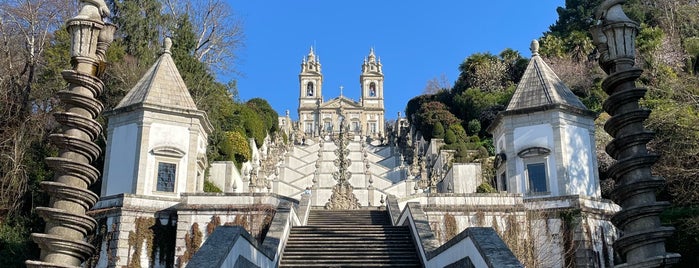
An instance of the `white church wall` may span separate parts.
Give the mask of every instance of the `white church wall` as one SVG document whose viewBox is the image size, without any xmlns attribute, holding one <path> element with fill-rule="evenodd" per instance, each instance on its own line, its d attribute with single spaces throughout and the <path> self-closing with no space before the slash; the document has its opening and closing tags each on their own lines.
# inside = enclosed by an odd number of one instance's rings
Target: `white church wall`
<svg viewBox="0 0 699 268">
<path fill-rule="evenodd" d="M 563 145 L 563 161 L 565 164 L 565 174 L 558 178 L 565 180 L 565 194 L 576 194 L 599 197 L 601 193 L 596 171 L 596 154 L 594 151 L 594 143 L 588 130 L 584 128 L 572 125 L 563 126 L 563 135 L 562 139 Z"/>
<path fill-rule="evenodd" d="M 514 161 L 516 169 L 514 176 L 507 175 L 520 182 L 518 193 L 528 193 L 528 183 L 525 175 L 525 164 L 524 160 L 516 155 L 519 151 L 533 147 L 541 147 L 546 148 L 552 151 L 551 155 L 544 157 L 547 170 L 547 185 L 549 192 L 547 195 L 559 195 L 558 188 L 558 180 L 552 178 L 557 178 L 557 163 L 554 156 L 557 152 L 555 151 L 554 144 L 553 130 L 551 124 L 541 124 L 514 128 L 514 153 L 508 161 Z"/>
<path fill-rule="evenodd" d="M 106 196 L 123 193 L 132 193 L 134 189 L 133 184 L 137 173 L 136 169 L 135 171 L 138 137 L 138 128 L 137 124 L 133 123 L 116 127 L 111 131 L 109 139 L 109 151 L 106 157 L 105 175 L 103 179 L 106 185 L 103 187 L 102 196 Z"/>
<path fill-rule="evenodd" d="M 148 195 L 170 196 L 174 195 L 176 196 L 183 192 L 185 192 L 188 178 L 188 170 L 196 167 L 194 163 L 188 163 L 189 153 L 189 138 L 190 132 L 187 127 L 177 126 L 167 124 L 155 123 L 150 124 L 150 134 L 148 138 L 148 147 L 147 161 L 143 183 L 143 194 Z M 156 191 L 158 162 L 161 161 L 176 163 L 176 185 L 173 193 Z M 177 148 L 185 153 L 180 159 L 171 158 L 164 158 L 154 155 L 152 150 L 162 146 L 167 146 Z"/>
</svg>

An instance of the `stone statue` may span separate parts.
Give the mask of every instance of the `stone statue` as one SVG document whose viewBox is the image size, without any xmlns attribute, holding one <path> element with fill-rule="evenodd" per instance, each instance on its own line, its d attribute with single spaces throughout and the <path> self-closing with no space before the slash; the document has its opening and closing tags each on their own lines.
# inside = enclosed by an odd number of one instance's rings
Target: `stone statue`
<svg viewBox="0 0 699 268">
<path fill-rule="evenodd" d="M 88 19 L 102 21 L 102 19 L 108 17 L 111 13 L 107 5 L 104 0 L 80 0 L 80 10 L 79 14 L 74 18 L 79 19 Z"/>
</svg>

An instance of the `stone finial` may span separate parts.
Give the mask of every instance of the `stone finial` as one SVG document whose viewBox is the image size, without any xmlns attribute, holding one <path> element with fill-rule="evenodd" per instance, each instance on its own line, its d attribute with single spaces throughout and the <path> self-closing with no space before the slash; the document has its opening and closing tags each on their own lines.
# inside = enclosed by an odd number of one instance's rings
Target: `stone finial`
<svg viewBox="0 0 699 268">
<path fill-rule="evenodd" d="M 165 37 L 163 43 L 163 53 L 167 53 L 169 54 L 171 53 L 172 41 L 170 37 Z"/>
<path fill-rule="evenodd" d="M 314 62 L 316 61 L 316 57 L 315 55 L 313 46 L 311 46 L 310 49 L 309 54 L 308 52 L 307 58 L 308 62 Z"/>
<path fill-rule="evenodd" d="M 535 40 L 532 40 L 530 47 L 531 53 L 532 51 L 532 56 L 538 56 L 539 54 L 539 50 L 540 46 L 538 40 L 534 39 Z"/>
</svg>

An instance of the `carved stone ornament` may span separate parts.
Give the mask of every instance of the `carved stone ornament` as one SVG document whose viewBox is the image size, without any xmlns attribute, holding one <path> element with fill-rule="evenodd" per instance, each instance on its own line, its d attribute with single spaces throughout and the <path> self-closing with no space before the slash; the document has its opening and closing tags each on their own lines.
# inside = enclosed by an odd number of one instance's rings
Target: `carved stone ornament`
<svg viewBox="0 0 699 268">
<path fill-rule="evenodd" d="M 341 127 L 339 132 L 333 141 L 337 147 L 335 153 L 338 158 L 333 163 L 338 167 L 338 171 L 333 173 L 333 177 L 338 183 L 333 187 L 332 194 L 325 206 L 326 209 L 357 209 L 361 207 L 358 200 L 353 192 L 353 187 L 350 185 L 349 180 L 352 175 L 348 168 L 351 164 L 349 157 L 350 150 L 347 147 L 351 139 L 351 133 L 348 131 L 349 127 Z"/>
<path fill-rule="evenodd" d="M 94 119 L 102 112 L 103 105 L 98 99 L 104 89 L 104 84 L 100 78 L 104 71 L 104 56 L 117 27 L 102 20 L 111 13 L 103 0 L 82 0 L 80 4 L 79 14 L 66 22 L 67 29 L 71 36 L 71 69 L 62 71 L 62 77 L 69 83 L 68 88 L 57 93 L 64 110 L 55 113 L 56 121 L 62 125 L 61 131 L 50 135 L 50 141 L 60 149 L 56 157 L 47 157 L 45 161 L 55 174 L 53 180 L 41 182 L 41 186 L 50 196 L 50 207 L 37 207 L 36 211 L 46 222 L 44 233 L 32 233 L 31 238 L 41 248 L 40 261 L 27 260 L 26 267 L 78 267 L 95 252 L 94 247 L 85 241 L 85 237 L 92 233 L 96 225 L 96 221 L 85 214 L 99 198 L 87 188 L 99 178 L 99 171 L 90 164 L 101 155 L 101 150 L 94 141 L 102 132 L 101 124 Z"/>
<path fill-rule="evenodd" d="M 614 243 L 614 247 L 621 257 L 622 263 L 615 267 L 668 267 L 680 260 L 680 254 L 665 252 L 665 240 L 674 232 L 672 227 L 661 226 L 659 215 L 670 203 L 657 201 L 656 194 L 665 182 L 663 178 L 652 174 L 651 170 L 658 157 L 647 149 L 646 144 L 653 138 L 654 133 L 644 128 L 643 121 L 648 118 L 650 111 L 641 108 L 638 102 L 645 95 L 646 89 L 636 87 L 635 81 L 640 77 L 643 71 L 635 66 L 635 40 L 639 25 L 627 17 L 622 8 L 623 0 L 607 0 L 602 3 L 596 13 L 597 23 L 591 30 L 595 44 L 600 54 L 599 64 L 609 76 L 603 81 L 602 87 L 610 96 L 603 104 L 604 110 L 612 116 L 605 124 L 604 129 L 614 138 L 606 147 L 606 152 L 617 161 L 608 169 L 608 175 L 615 180 L 615 188 L 611 196 L 623 209 L 612 217 L 612 221 L 622 234 Z"/>
</svg>

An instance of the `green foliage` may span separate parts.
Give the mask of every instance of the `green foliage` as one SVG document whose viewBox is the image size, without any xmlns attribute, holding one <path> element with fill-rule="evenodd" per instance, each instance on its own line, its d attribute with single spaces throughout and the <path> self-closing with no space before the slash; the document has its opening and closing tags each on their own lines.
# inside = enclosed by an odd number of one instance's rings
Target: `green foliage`
<svg viewBox="0 0 699 268">
<path fill-rule="evenodd" d="M 225 133 L 225 137 L 219 147 L 220 153 L 223 159 L 222 160 L 234 161 L 235 163 L 240 164 L 244 163 L 251 159 L 252 155 L 252 151 L 250 147 L 249 143 L 246 137 L 241 133 L 237 131 L 229 131 Z"/>
<path fill-rule="evenodd" d="M 455 138 L 454 142 L 462 142 L 466 141 L 468 137 L 465 130 L 464 129 L 461 125 L 461 124 L 456 123 L 454 124 L 449 125 L 447 130 L 450 131 L 454 134 L 454 138 Z"/>
<path fill-rule="evenodd" d="M 436 125 L 440 123 L 442 130 L 439 138 L 443 138 L 444 132 L 444 125 L 448 126 L 455 123 L 459 123 L 461 121 L 450 112 L 448 108 L 443 102 L 436 101 L 423 102 L 415 115 L 415 126 L 426 136 L 426 139 L 430 139 L 434 137 Z"/>
<path fill-rule="evenodd" d="M 688 54 L 688 63 L 686 67 L 690 74 L 699 74 L 699 37 L 694 36 L 684 40 L 684 46 L 685 50 Z"/>
<path fill-rule="evenodd" d="M 159 41 L 162 36 L 161 30 L 166 23 L 167 17 L 161 14 L 162 4 L 156 0 L 139 0 L 135 1 L 121 0 L 111 0 L 111 7 L 112 15 L 111 20 L 118 26 L 117 37 L 123 44 L 127 53 L 139 60 L 141 66 L 149 66 L 155 59 L 161 47 Z"/>
<path fill-rule="evenodd" d="M 431 137 L 441 139 L 439 138 L 444 138 L 445 132 L 441 122 L 436 122 L 432 129 Z"/>
<path fill-rule="evenodd" d="M 588 31 L 572 31 L 565 39 L 566 49 L 574 60 L 578 62 L 586 60 L 592 52 L 594 48 L 593 41 L 589 35 Z"/>
<path fill-rule="evenodd" d="M 638 34 L 636 38 L 636 42 L 637 48 L 640 52 L 646 55 L 650 55 L 661 47 L 664 36 L 663 30 L 658 27 L 652 27 L 645 24 L 641 24 L 641 29 Z"/>
<path fill-rule="evenodd" d="M 237 105 L 237 106 L 233 113 L 232 119 L 235 123 L 233 128 L 241 133 L 245 133 L 245 137 L 252 138 L 255 140 L 257 148 L 259 148 L 262 146 L 267 133 L 265 123 L 259 114 L 254 110 L 250 107 L 246 105 Z"/>
<path fill-rule="evenodd" d="M 563 58 L 566 54 L 565 47 L 563 39 L 553 34 L 545 34 L 545 35 L 539 39 L 540 46 L 539 51 L 540 55 L 549 58 Z"/>
<path fill-rule="evenodd" d="M 13 220 L 7 220 L 0 223 L 0 267 L 24 267 L 24 261 L 31 258 L 31 259 L 38 258 L 39 247 L 29 239 L 29 235 L 32 231 L 29 227 L 31 224 L 22 219 L 17 219 Z"/>
<path fill-rule="evenodd" d="M 565 0 L 565 7 L 558 7 L 556 11 L 558 14 L 558 19 L 555 24 L 550 26 L 551 33 L 560 36 L 564 36 L 568 33 L 576 31 L 587 31 L 594 22 L 592 19 L 596 8 L 604 1 L 600 0 Z"/>
<path fill-rule="evenodd" d="M 481 126 L 480 122 L 476 119 L 471 119 L 473 120 L 468 121 L 467 130 L 468 128 L 468 134 L 471 135 L 477 135 L 481 130 Z"/>
<path fill-rule="evenodd" d="M 454 86 L 452 94 L 458 94 L 469 88 L 479 88 L 485 91 L 497 91 L 507 84 L 508 73 L 507 66 L 501 58 L 495 55 L 488 53 L 475 53 L 470 56 L 459 66 L 460 74 Z M 513 53 L 506 51 L 501 54 L 510 57 Z"/>
<path fill-rule="evenodd" d="M 484 182 L 478 186 L 476 190 L 476 193 L 497 193 L 497 191 L 490 183 Z"/>
<path fill-rule="evenodd" d="M 451 129 L 447 129 L 444 136 L 444 140 L 446 144 L 452 144 L 456 142 L 456 137 L 454 133 Z"/>
<path fill-rule="evenodd" d="M 263 120 L 265 127 L 265 131 L 271 135 L 271 134 L 275 133 L 278 129 L 278 119 L 279 115 L 271 106 L 266 100 L 259 98 L 254 98 L 247 101 L 246 105 L 254 110 Z"/>
<path fill-rule="evenodd" d="M 217 193 L 222 193 L 223 191 L 212 182 L 208 180 L 205 180 L 204 183 L 204 192 Z"/>
</svg>

